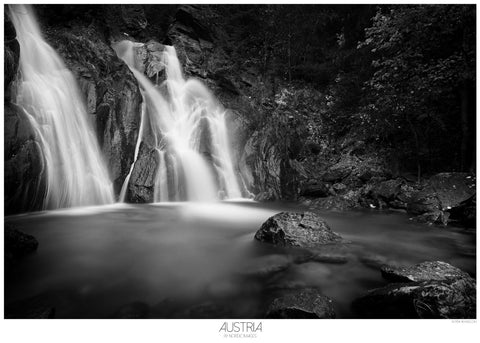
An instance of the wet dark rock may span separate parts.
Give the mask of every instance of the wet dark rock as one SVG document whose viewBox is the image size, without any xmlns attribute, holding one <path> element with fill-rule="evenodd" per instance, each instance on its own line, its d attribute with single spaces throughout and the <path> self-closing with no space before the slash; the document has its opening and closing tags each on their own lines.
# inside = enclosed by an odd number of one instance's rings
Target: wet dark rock
<svg viewBox="0 0 480 343">
<path fill-rule="evenodd" d="M 12 272 L 14 264 L 23 257 L 36 251 L 39 244 L 36 238 L 31 235 L 22 232 L 16 229 L 12 224 L 6 223 L 4 230 L 4 246 L 5 268 L 7 273 Z"/>
<path fill-rule="evenodd" d="M 356 199 L 350 199 L 344 195 L 339 195 L 335 196 L 330 196 L 323 198 L 317 198 L 315 199 L 302 197 L 298 200 L 305 205 L 310 206 L 317 209 L 322 209 L 336 211 L 343 211 L 357 207 L 358 203 L 357 203 Z"/>
<path fill-rule="evenodd" d="M 440 206 L 440 201 L 435 193 L 427 190 L 423 190 L 414 194 L 410 201 L 407 205 L 407 212 L 413 214 L 419 215 L 425 213 L 430 213 L 439 210 Z"/>
<path fill-rule="evenodd" d="M 133 5 L 120 5 L 121 13 L 121 18 L 124 24 L 128 30 L 134 34 L 138 33 L 146 28 L 147 22 L 143 8 L 141 5 Z"/>
<path fill-rule="evenodd" d="M 281 156 L 275 145 L 265 136 L 259 134 L 255 134 L 247 141 L 242 159 L 247 166 L 250 166 L 252 171 L 254 182 L 259 188 L 255 193 L 269 193 L 271 199 L 279 199 L 281 195 L 281 184 L 280 180 L 281 166 Z"/>
<path fill-rule="evenodd" d="M 258 193 L 254 198 L 255 201 L 264 202 L 273 201 L 278 199 L 278 197 L 275 192 L 271 189 L 269 189 L 269 190 Z"/>
<path fill-rule="evenodd" d="M 465 272 L 447 263 L 439 261 L 427 261 L 411 267 L 395 267 L 383 266 L 381 270 L 383 277 L 392 282 L 397 282 L 384 287 L 371 290 L 353 302 L 353 307 L 363 318 L 475 318 L 476 312 L 476 281 Z"/>
<path fill-rule="evenodd" d="M 211 33 L 207 27 L 203 25 L 198 15 L 199 15 L 198 10 L 194 6 L 190 6 L 186 5 L 187 6 L 181 6 L 176 13 L 175 16 L 176 21 L 181 23 L 189 27 L 191 27 L 196 34 L 196 37 L 209 41 L 212 41 Z"/>
<path fill-rule="evenodd" d="M 373 187 L 371 191 L 371 196 L 375 199 L 380 199 L 386 201 L 393 201 L 401 191 L 402 180 L 394 179 L 393 180 L 389 180 L 381 182 Z"/>
<path fill-rule="evenodd" d="M 163 51 L 165 48 L 165 46 L 155 41 L 151 40 L 145 44 L 146 53 L 145 70 L 145 74 L 150 78 L 157 84 L 161 84 L 166 78 L 166 76 L 164 73 L 165 69 L 165 65 L 162 60 L 163 58 Z M 163 76 L 160 78 L 159 76 Z"/>
<path fill-rule="evenodd" d="M 307 183 L 303 188 L 300 193 L 300 195 L 304 196 L 313 197 L 326 197 L 330 195 L 330 193 L 329 189 L 323 182 L 313 181 L 314 182 Z"/>
<path fill-rule="evenodd" d="M 366 266 L 373 269 L 377 270 L 381 268 L 386 265 L 391 266 L 395 264 L 395 263 L 384 256 L 376 254 L 367 254 L 359 257 L 359 261 L 365 265 Z"/>
<path fill-rule="evenodd" d="M 433 176 L 429 179 L 429 186 L 436 192 L 440 205 L 440 210 L 445 210 L 457 206 L 462 202 L 471 197 L 475 192 L 475 178 L 471 175 L 467 173 L 455 173 L 440 173 Z"/>
<path fill-rule="evenodd" d="M 43 201 L 43 196 L 45 191 L 44 176 L 44 161 L 40 145 L 30 124 L 25 114 L 18 108 L 12 105 L 6 104 L 4 110 L 5 117 L 4 118 L 5 127 L 4 142 L 5 166 L 4 164 L 5 192 L 5 210 L 6 214 L 12 214 L 22 212 L 42 209 Z"/>
<path fill-rule="evenodd" d="M 411 218 L 414 220 L 422 223 L 433 224 L 440 224 L 445 226 L 448 224 L 448 220 L 450 215 L 448 212 L 444 212 L 439 210 L 437 210 L 433 212 L 424 213 L 418 216 Z"/>
<path fill-rule="evenodd" d="M 322 176 L 322 180 L 326 182 L 335 183 L 341 181 L 347 177 L 351 172 L 351 168 L 336 167 L 334 166 L 323 174 Z"/>
<path fill-rule="evenodd" d="M 127 197 L 128 201 L 134 203 L 146 203 L 153 202 L 155 180 L 157 167 L 159 163 L 158 153 L 154 149 L 150 149 L 147 145 L 142 143 L 139 152 L 138 157 L 133 168 L 128 186 Z"/>
<path fill-rule="evenodd" d="M 141 302 L 133 302 L 122 306 L 114 313 L 112 317 L 118 319 L 144 319 L 149 317 L 150 308 L 148 304 Z"/>
<path fill-rule="evenodd" d="M 55 307 L 49 302 L 52 300 L 42 294 L 40 295 L 6 304 L 5 309 L 5 319 L 53 319 L 55 316 Z"/>
<path fill-rule="evenodd" d="M 16 39 L 16 33 L 13 24 L 9 18 L 9 14 L 5 13 L 4 30 L 5 28 L 4 35 L 4 96 L 5 104 L 9 103 L 11 99 L 11 84 L 16 76 L 19 64 L 20 49 L 18 41 Z"/>
<path fill-rule="evenodd" d="M 325 296 L 315 289 L 301 289 L 288 291 L 280 297 L 274 299 L 269 306 L 265 317 L 275 319 L 331 319 L 336 317 L 333 307 L 332 300 Z"/>
<path fill-rule="evenodd" d="M 33 252 L 37 249 L 39 244 L 35 237 L 31 236 L 33 235 L 26 234 L 16 229 L 10 224 L 6 224 L 4 229 L 5 249 L 5 253 L 14 257 L 21 257 L 28 254 Z"/>
<path fill-rule="evenodd" d="M 311 212 L 298 213 L 292 212 L 282 212 L 269 218 L 260 228 L 255 235 L 255 239 L 267 243 L 284 246 L 309 247 L 314 247 L 326 244 L 339 243 L 343 241 L 342 237 L 332 231 L 326 222 L 319 216 Z"/>
<path fill-rule="evenodd" d="M 413 214 L 420 215 L 426 213 L 434 213 L 439 210 L 446 211 L 454 207 L 459 206 L 462 202 L 467 200 L 475 194 L 475 177 L 466 173 L 440 173 L 433 176 L 427 181 L 425 186 L 420 190 L 413 194 L 407 205 L 407 211 Z"/>
<path fill-rule="evenodd" d="M 452 208 L 446 212 L 450 214 L 449 218 L 455 221 L 468 228 L 476 228 L 476 195 L 473 196 L 466 200 L 460 203 L 459 205 Z"/>
<path fill-rule="evenodd" d="M 213 76 L 213 77 L 216 82 L 218 86 L 230 92 L 234 95 L 236 96 L 240 95 L 240 92 L 237 86 L 229 75 L 224 71 L 217 71 Z"/>
<path fill-rule="evenodd" d="M 309 287 L 309 285 L 303 281 L 299 280 L 293 280 L 287 279 L 285 280 L 273 280 L 269 283 L 267 284 L 266 289 L 266 290 L 271 291 L 283 291 L 298 290 L 305 289 Z"/>
<path fill-rule="evenodd" d="M 428 261 L 409 267 L 399 267 L 383 266 L 381 269 L 382 276 L 389 281 L 394 282 L 409 282 L 432 281 L 439 281 L 462 278 L 470 278 L 469 274 L 445 262 L 439 261 Z"/>
<path fill-rule="evenodd" d="M 342 192 L 346 191 L 347 187 L 345 184 L 341 183 L 336 183 L 332 185 L 333 190 L 337 193 L 344 193 Z"/>
<path fill-rule="evenodd" d="M 461 278 L 439 281 L 432 281 L 401 283 L 392 284 L 385 287 L 372 290 L 360 298 L 354 301 L 353 306 L 356 312 L 363 318 L 375 318 L 379 319 L 388 318 L 395 319 L 436 318 L 453 319 L 457 318 L 470 319 L 476 318 L 476 282 L 471 278 Z"/>
</svg>

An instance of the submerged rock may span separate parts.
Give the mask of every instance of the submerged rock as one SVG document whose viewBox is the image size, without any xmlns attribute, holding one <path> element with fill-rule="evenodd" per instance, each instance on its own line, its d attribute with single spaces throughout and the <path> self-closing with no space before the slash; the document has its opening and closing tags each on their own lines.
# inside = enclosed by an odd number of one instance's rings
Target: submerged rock
<svg viewBox="0 0 480 343">
<path fill-rule="evenodd" d="M 393 282 L 410 282 L 433 281 L 439 281 L 462 278 L 470 278 L 469 274 L 445 262 L 439 261 L 428 261 L 409 267 L 397 267 L 383 266 L 381 269 L 382 276 L 386 279 Z"/>
<path fill-rule="evenodd" d="M 16 229 L 10 224 L 5 224 L 4 232 L 5 262 L 6 271 L 8 272 L 11 270 L 11 266 L 20 258 L 37 250 L 39 244 L 35 237 L 24 233 Z"/>
<path fill-rule="evenodd" d="M 373 269 L 377 270 L 384 266 L 384 265 L 388 265 L 390 266 L 394 264 L 394 262 L 390 260 L 386 257 L 381 255 L 373 254 L 367 254 L 359 257 L 359 261 L 366 266 Z"/>
<path fill-rule="evenodd" d="M 302 289 L 300 290 L 291 290 L 284 294 L 284 295 L 274 299 L 269 306 L 266 314 L 266 318 L 279 319 L 330 319 L 336 317 L 333 307 L 332 300 L 325 296 L 315 289 Z"/>
<path fill-rule="evenodd" d="M 321 253 L 317 254 L 312 257 L 312 261 L 318 262 L 321 263 L 340 264 L 344 264 L 348 262 L 348 256 L 340 254 L 330 253 Z"/>
<path fill-rule="evenodd" d="M 239 274 L 244 276 L 259 277 L 266 277 L 285 270 L 291 265 L 292 259 L 286 256 L 282 255 L 270 255 L 257 258 L 245 265 L 239 273 Z"/>
<path fill-rule="evenodd" d="M 267 243 L 284 246 L 309 247 L 314 247 L 326 244 L 339 243 L 343 241 L 342 237 L 331 230 L 327 223 L 319 216 L 311 212 L 298 213 L 294 212 L 281 212 L 271 217 L 265 222 L 262 225 L 255 235 L 255 239 Z"/>
</svg>

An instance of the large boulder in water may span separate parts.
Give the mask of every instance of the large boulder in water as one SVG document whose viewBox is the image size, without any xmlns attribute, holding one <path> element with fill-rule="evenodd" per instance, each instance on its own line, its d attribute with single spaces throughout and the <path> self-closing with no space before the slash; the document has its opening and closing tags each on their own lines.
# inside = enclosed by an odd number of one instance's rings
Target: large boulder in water
<svg viewBox="0 0 480 343">
<path fill-rule="evenodd" d="M 283 246 L 291 246 L 312 248 L 326 244 L 339 243 L 343 240 L 341 236 L 332 231 L 328 225 L 321 217 L 314 213 L 310 212 L 297 213 L 295 212 L 281 212 L 269 218 L 255 234 L 255 239 L 260 241 Z"/>
<path fill-rule="evenodd" d="M 325 296 L 315 289 L 302 289 L 298 290 L 291 290 L 279 297 L 274 299 L 269 306 L 266 314 L 266 318 L 279 319 L 332 319 L 336 317 L 333 305 L 332 300 Z"/>
<path fill-rule="evenodd" d="M 388 280 L 394 282 L 417 282 L 433 280 L 437 281 L 464 278 L 468 278 L 469 274 L 445 262 L 439 261 L 428 261 L 409 267 L 398 267 L 382 266 L 381 271 L 383 277 Z"/>
<path fill-rule="evenodd" d="M 445 211 L 457 206 L 464 201 L 468 199 L 475 194 L 475 178 L 467 173 L 455 173 L 440 173 L 433 176 L 428 180 L 424 188 L 413 194 L 407 206 L 407 212 L 414 214 L 420 214 L 433 212 L 437 210 Z"/>
<path fill-rule="evenodd" d="M 465 272 L 445 262 L 436 261 L 434 262 L 426 262 L 410 267 L 382 267 L 382 275 L 389 281 L 399 281 L 403 283 L 394 283 L 384 287 L 371 290 L 361 297 L 354 301 L 353 306 L 357 313 L 365 318 L 476 318 L 476 281 Z"/>
<path fill-rule="evenodd" d="M 462 278 L 454 280 L 429 281 L 410 283 L 397 283 L 369 291 L 368 293 L 355 301 L 353 305 L 358 314 L 364 318 L 375 318 L 379 319 L 386 318 L 400 318 L 404 319 L 409 318 L 442 318 L 446 319 L 463 318 L 475 318 L 476 314 L 476 284 L 474 279 L 470 278 Z"/>
<path fill-rule="evenodd" d="M 475 184 L 476 186 L 475 178 L 471 175 L 467 173 L 460 173 L 453 172 L 449 173 L 440 173 L 431 177 L 429 181 L 430 186 L 436 193 L 440 203 L 441 210 L 449 209 L 458 205 L 472 196 L 475 192 Z"/>
</svg>

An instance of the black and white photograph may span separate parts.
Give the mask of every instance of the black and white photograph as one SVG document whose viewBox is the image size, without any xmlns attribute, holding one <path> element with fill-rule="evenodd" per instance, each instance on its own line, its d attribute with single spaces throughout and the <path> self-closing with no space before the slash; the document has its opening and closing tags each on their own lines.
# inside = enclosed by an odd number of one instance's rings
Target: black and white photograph
<svg viewBox="0 0 480 343">
<path fill-rule="evenodd" d="M 476 3 L 206 3 L 3 3 L 3 205 L 3 325 L 16 331 L 3 342 L 30 342 L 36 336 L 38 342 L 57 342 L 43 335 L 31 336 L 30 325 L 46 327 L 40 319 L 51 319 L 57 329 L 65 323 L 110 323 L 111 328 L 145 323 L 164 328 L 175 325 L 209 325 L 210 341 L 254 341 L 273 333 L 294 340 L 290 326 L 300 322 L 312 328 L 311 340 L 342 342 L 332 337 L 319 340 L 318 334 L 328 326 L 343 323 L 334 330 L 347 331 L 350 323 L 389 325 L 399 331 L 383 337 L 415 341 L 415 334 L 402 329 L 403 323 L 435 325 L 432 335 L 440 335 L 442 325 L 462 333 L 477 331 L 476 140 L 476 74 L 477 30 Z M 182 341 L 178 331 L 175 338 L 154 337 L 153 342 Z M 109 342 L 109 338 L 90 338 L 80 342 Z"/>
</svg>

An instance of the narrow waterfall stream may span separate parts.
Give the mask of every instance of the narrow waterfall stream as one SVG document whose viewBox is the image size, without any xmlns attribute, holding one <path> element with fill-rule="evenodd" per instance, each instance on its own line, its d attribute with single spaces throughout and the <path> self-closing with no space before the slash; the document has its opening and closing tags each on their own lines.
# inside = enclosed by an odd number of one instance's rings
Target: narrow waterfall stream
<svg viewBox="0 0 480 343">
<path fill-rule="evenodd" d="M 142 72 L 142 67 L 137 59 L 136 49 L 141 48 L 144 44 L 127 41 L 122 41 L 112 46 L 118 55 L 129 66 L 140 85 L 145 104 L 135 159 L 137 159 L 140 143 L 148 138 L 153 144 L 158 154 L 154 192 L 154 202 L 186 200 L 191 201 L 209 201 L 237 198 L 242 196 L 229 149 L 228 135 L 225 120 L 225 111 L 207 88 L 196 79 L 184 79 L 175 48 L 166 45 L 162 56 L 165 67 L 166 79 L 161 85 L 154 85 Z M 122 189 L 121 200 L 125 198 L 131 174 L 129 174 Z M 153 137 L 146 137 L 147 133 Z"/>
<path fill-rule="evenodd" d="M 20 48 L 20 75 L 16 103 L 24 112 L 33 128 L 40 143 L 45 164 L 44 169 L 46 184 L 43 207 L 47 209 L 114 203 L 113 188 L 94 133 L 88 119 L 88 115 L 75 79 L 53 48 L 44 41 L 31 8 L 24 5 L 10 5 L 10 16 L 15 27 Z"/>
</svg>

